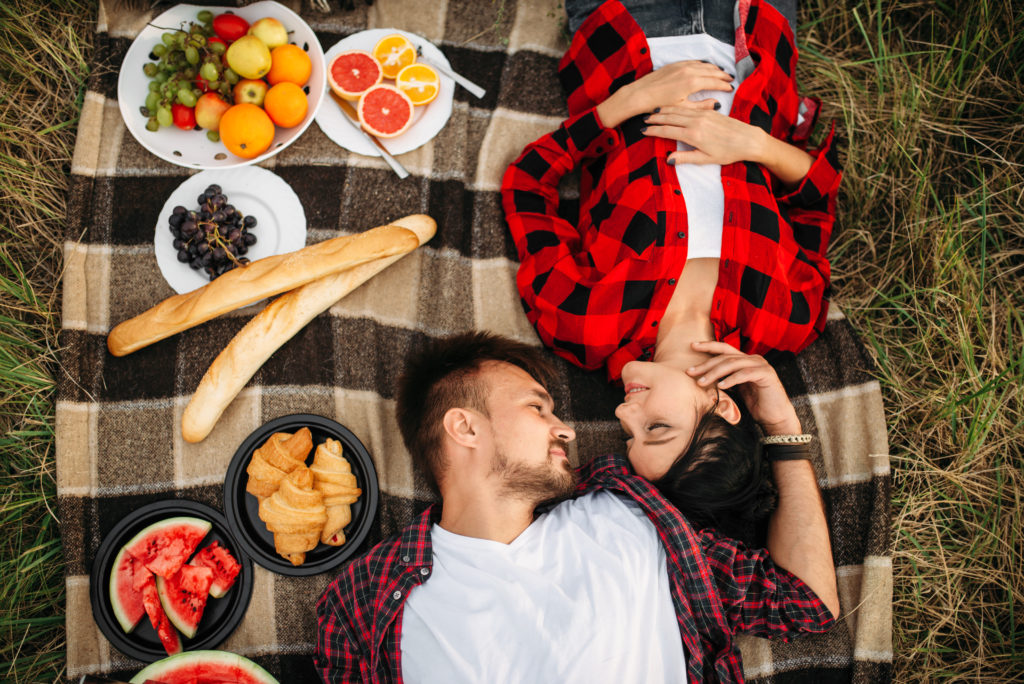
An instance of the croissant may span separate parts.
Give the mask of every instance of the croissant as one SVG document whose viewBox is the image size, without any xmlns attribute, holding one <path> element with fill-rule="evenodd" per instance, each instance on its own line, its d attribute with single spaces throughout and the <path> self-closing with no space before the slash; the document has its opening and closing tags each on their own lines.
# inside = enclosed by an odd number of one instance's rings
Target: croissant
<svg viewBox="0 0 1024 684">
<path fill-rule="evenodd" d="M 303 427 L 294 434 L 282 432 L 275 433 L 260 447 L 255 450 L 246 470 L 249 476 L 245 490 L 261 500 L 274 493 L 285 476 L 304 463 L 312 447 L 312 437 L 309 428 Z"/>
<path fill-rule="evenodd" d="M 322 493 L 313 489 L 313 473 L 303 465 L 290 472 L 282 481 L 279 488 L 270 496 L 261 500 L 259 504 L 258 515 L 274 535 L 275 551 L 298 567 L 304 562 L 306 552 L 316 547 L 327 516 Z"/>
<path fill-rule="evenodd" d="M 314 476 L 313 488 L 323 493 L 327 514 L 327 519 L 319 540 L 328 545 L 340 546 L 345 543 L 344 527 L 352 521 L 351 504 L 356 502 L 361 494 L 361 490 L 356 485 L 356 477 L 352 474 L 350 464 L 344 457 L 341 442 L 329 438 L 317 447 L 311 469 Z"/>
</svg>

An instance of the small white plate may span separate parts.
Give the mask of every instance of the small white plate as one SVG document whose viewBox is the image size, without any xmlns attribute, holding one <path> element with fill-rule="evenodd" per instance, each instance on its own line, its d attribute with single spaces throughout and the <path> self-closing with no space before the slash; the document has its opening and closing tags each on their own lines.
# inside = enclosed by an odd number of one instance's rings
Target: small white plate
<svg viewBox="0 0 1024 684">
<path fill-rule="evenodd" d="M 288 184 L 276 174 L 259 167 L 249 166 L 230 170 L 215 169 L 199 172 L 182 183 L 169 197 L 160 212 L 155 232 L 154 247 L 158 266 L 167 283 L 179 294 L 190 292 L 210 282 L 205 271 L 192 269 L 189 264 L 178 261 L 168 220 L 175 206 L 180 205 L 191 211 L 198 208 L 197 199 L 211 183 L 220 185 L 228 203 L 233 205 L 245 215 L 256 217 L 257 225 L 250 232 L 258 238 L 245 256 L 251 261 L 270 256 L 295 251 L 304 247 L 306 240 L 306 218 L 299 198 Z"/>
<path fill-rule="evenodd" d="M 451 117 L 455 87 L 455 81 L 440 73 L 440 89 L 436 98 L 429 104 L 415 107 L 413 122 L 409 129 L 400 136 L 380 140 L 392 155 L 396 155 L 411 151 L 423 145 L 437 135 Z M 314 118 L 322 131 L 338 145 L 353 152 L 367 156 L 380 156 L 379 150 L 362 136 L 352 125 L 358 126 L 358 122 L 351 122 L 330 96 L 327 84 L 323 97 L 324 103 Z M 334 57 L 345 51 L 358 49 L 370 52 L 379 40 L 385 36 L 397 33 L 404 35 L 415 45 L 421 46 L 423 55 L 426 59 L 447 67 L 451 67 L 443 52 L 424 38 L 415 34 L 391 28 L 382 28 L 363 31 L 343 39 L 326 51 L 324 61 L 326 71 Z M 393 83 L 392 79 L 384 79 L 384 83 Z"/>
<path fill-rule="evenodd" d="M 117 95 L 120 112 L 128 130 L 143 147 L 160 158 L 177 165 L 201 169 L 239 167 L 257 163 L 275 155 L 296 140 L 311 123 L 323 101 L 326 76 L 322 48 L 310 26 L 290 9 L 272 0 L 266 0 L 243 7 L 233 8 L 181 4 L 173 7 L 150 21 L 135 39 L 126 54 L 119 73 Z M 208 141 L 205 131 L 184 131 L 172 126 L 154 131 L 145 129 L 147 120 L 138 109 L 144 105 L 150 79 L 143 72 L 143 65 L 150 61 L 149 54 L 167 28 L 176 29 L 184 22 L 197 21 L 197 13 L 208 9 L 216 14 L 225 11 L 232 12 L 252 23 L 263 17 L 275 17 L 288 29 L 290 42 L 304 48 L 311 59 L 312 71 L 308 84 L 308 112 L 299 125 L 287 129 L 277 128 L 269 150 L 252 159 L 243 159 L 229 152 L 222 143 Z"/>
</svg>

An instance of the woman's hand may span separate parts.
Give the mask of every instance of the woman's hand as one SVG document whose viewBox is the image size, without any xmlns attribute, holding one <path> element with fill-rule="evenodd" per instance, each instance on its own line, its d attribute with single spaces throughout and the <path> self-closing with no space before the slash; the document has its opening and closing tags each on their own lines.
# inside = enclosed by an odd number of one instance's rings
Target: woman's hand
<svg viewBox="0 0 1024 684">
<path fill-rule="evenodd" d="M 693 150 L 672 152 L 668 158 L 674 164 L 688 163 L 725 165 L 740 161 L 760 161 L 763 156 L 762 151 L 767 136 L 762 129 L 710 110 L 685 107 L 667 107 L 645 118 L 646 127 L 642 129 L 645 135 L 680 141 L 694 148 Z"/>
<path fill-rule="evenodd" d="M 715 103 L 711 99 L 695 102 L 688 99 L 692 94 L 704 90 L 731 91 L 733 77 L 715 65 L 703 61 L 687 60 L 666 65 L 619 89 L 597 107 L 598 115 L 605 127 L 611 128 L 634 116 L 670 107 L 682 110 L 711 110 Z"/>
<path fill-rule="evenodd" d="M 697 378 L 698 385 L 705 387 L 715 385 L 720 389 L 736 388 L 755 421 L 760 424 L 767 434 L 799 434 L 801 430 L 800 421 L 774 369 L 762 356 L 745 354 L 724 342 L 692 342 L 692 348 L 696 351 L 712 354 L 712 358 L 687 370 L 687 374 Z"/>
</svg>

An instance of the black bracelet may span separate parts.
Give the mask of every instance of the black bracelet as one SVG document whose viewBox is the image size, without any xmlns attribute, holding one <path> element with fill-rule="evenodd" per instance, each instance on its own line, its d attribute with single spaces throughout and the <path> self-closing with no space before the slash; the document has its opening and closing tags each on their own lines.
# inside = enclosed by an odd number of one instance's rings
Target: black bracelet
<svg viewBox="0 0 1024 684">
<path fill-rule="evenodd" d="M 763 446 L 765 458 L 770 462 L 800 460 L 812 460 L 812 455 L 808 444 L 767 444 Z"/>
</svg>

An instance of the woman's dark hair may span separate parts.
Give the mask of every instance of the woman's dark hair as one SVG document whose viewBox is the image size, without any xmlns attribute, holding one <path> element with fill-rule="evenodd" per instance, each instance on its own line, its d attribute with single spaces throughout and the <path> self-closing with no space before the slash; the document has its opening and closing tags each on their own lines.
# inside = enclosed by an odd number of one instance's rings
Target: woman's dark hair
<svg viewBox="0 0 1024 684">
<path fill-rule="evenodd" d="M 759 429 L 741 399 L 729 393 L 740 409 L 741 417 L 735 426 L 716 413 L 717 403 L 698 420 L 691 442 L 662 477 L 653 483 L 689 520 L 696 529 L 713 527 L 729 537 L 748 538 L 755 523 L 773 510 L 778 495 L 770 476 L 770 469 L 762 454 Z"/>
</svg>

